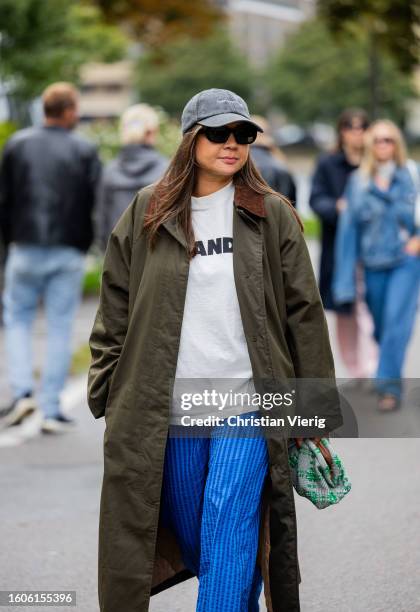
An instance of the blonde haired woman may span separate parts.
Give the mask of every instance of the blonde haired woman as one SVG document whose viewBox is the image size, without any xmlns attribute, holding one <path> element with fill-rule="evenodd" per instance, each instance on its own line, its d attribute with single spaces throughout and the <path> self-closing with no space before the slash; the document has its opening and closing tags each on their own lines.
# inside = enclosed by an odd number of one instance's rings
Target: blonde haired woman
<svg viewBox="0 0 420 612">
<path fill-rule="evenodd" d="M 364 268 L 366 291 L 366 301 L 374 320 L 374 336 L 379 346 L 380 355 L 376 379 L 376 388 L 379 395 L 378 409 L 382 411 L 395 410 L 400 404 L 402 388 L 401 377 L 406 351 L 415 321 L 420 280 L 419 231 L 415 224 L 415 208 L 416 190 L 406 165 L 406 150 L 401 132 L 395 124 L 388 120 L 377 120 L 367 133 L 365 154 L 359 169 L 350 178 L 344 195 L 345 205 L 340 217 L 335 251 L 336 263 L 333 284 L 334 298 L 338 304 L 352 301 L 355 296 L 355 268 L 358 260 Z"/>
<path fill-rule="evenodd" d="M 120 120 L 120 124 L 119 128 L 121 141 L 123 145 L 128 145 L 132 144 L 145 143 L 154 145 L 159 128 L 159 117 L 157 112 L 150 106 L 146 104 L 136 104 L 126 109 L 122 115 Z"/>
</svg>

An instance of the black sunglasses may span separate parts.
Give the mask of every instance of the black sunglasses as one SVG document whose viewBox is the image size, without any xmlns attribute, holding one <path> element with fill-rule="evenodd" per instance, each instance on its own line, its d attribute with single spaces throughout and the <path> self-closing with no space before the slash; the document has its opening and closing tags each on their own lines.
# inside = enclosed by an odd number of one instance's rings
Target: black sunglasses
<svg viewBox="0 0 420 612">
<path fill-rule="evenodd" d="M 394 144 L 395 142 L 395 140 L 391 137 L 375 137 L 373 141 L 375 145 L 376 144 Z"/>
<path fill-rule="evenodd" d="M 226 126 L 214 127 L 209 127 L 205 126 L 201 131 L 210 142 L 221 144 L 226 142 L 233 133 L 236 143 L 242 145 L 251 144 L 256 140 L 257 134 L 257 128 L 250 124 L 244 124 L 231 128 Z"/>
</svg>

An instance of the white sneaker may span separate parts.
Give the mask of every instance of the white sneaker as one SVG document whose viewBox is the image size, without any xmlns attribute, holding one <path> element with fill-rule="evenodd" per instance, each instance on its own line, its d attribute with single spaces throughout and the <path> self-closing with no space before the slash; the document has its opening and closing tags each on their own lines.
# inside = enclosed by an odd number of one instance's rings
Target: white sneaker
<svg viewBox="0 0 420 612">
<path fill-rule="evenodd" d="M 62 433 L 70 431 L 74 428 L 76 424 L 75 420 L 70 418 L 63 414 L 59 414 L 53 417 L 45 418 L 42 423 L 41 428 L 44 433 Z"/>
<path fill-rule="evenodd" d="M 28 393 L 24 396 L 16 399 L 7 407 L 0 410 L 0 430 L 10 426 L 19 424 L 26 418 L 32 414 L 37 410 L 37 406 L 32 394 Z"/>
</svg>

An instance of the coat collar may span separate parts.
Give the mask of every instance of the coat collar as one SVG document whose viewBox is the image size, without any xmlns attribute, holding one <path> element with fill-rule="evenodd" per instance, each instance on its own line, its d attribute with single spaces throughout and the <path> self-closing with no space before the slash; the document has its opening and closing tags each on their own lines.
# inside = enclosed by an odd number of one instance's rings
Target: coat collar
<svg viewBox="0 0 420 612">
<path fill-rule="evenodd" d="M 389 199 L 389 191 L 397 189 L 406 186 L 408 187 L 410 184 L 410 177 L 407 168 L 402 166 L 396 166 L 396 167 L 390 179 L 389 188 L 385 191 L 381 190 L 376 184 L 373 177 L 370 177 L 369 182 L 369 190 L 376 193 L 376 194 L 385 199 Z"/>
<path fill-rule="evenodd" d="M 244 208 L 248 211 L 259 217 L 265 217 L 266 213 L 264 203 L 264 195 L 256 192 L 241 181 L 238 181 L 235 185 L 234 203 L 236 207 Z"/>
<path fill-rule="evenodd" d="M 264 204 L 264 195 L 256 192 L 241 181 L 240 181 L 235 184 L 234 201 L 235 208 L 239 211 L 240 209 L 244 209 L 256 216 L 262 218 L 266 217 L 266 212 Z M 163 223 L 168 232 L 186 248 L 186 242 L 185 237 L 181 229 L 176 222 L 176 219 L 173 217 Z M 153 193 L 149 202 L 148 210 L 153 210 L 157 203 L 156 197 Z"/>
</svg>

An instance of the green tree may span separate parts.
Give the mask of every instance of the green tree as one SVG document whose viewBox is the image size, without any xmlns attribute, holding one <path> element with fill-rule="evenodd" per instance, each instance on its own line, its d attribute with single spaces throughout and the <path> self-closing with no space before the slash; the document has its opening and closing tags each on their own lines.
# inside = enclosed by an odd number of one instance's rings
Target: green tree
<svg viewBox="0 0 420 612">
<path fill-rule="evenodd" d="M 179 39 L 166 46 L 164 52 L 154 51 L 147 54 L 140 59 L 138 74 L 138 87 L 141 99 L 146 102 L 163 108 L 172 116 L 179 116 L 186 102 L 196 93 L 201 90 L 213 87 L 231 89 L 248 100 L 252 92 L 253 74 L 246 60 L 234 46 L 225 32 L 218 32 L 203 40 Z"/>
<path fill-rule="evenodd" d="M 344 107 L 355 106 L 369 108 L 370 93 L 368 71 L 368 36 L 362 30 L 353 35 L 343 35 L 338 42 L 320 20 L 313 20 L 303 24 L 300 29 L 289 38 L 287 44 L 267 67 L 266 82 L 272 97 L 272 102 L 283 110 L 290 119 L 303 124 L 318 120 L 333 122 Z M 407 99 L 415 95 L 411 80 L 400 71 L 392 57 L 384 52 L 382 60 L 382 78 L 379 93 L 379 112 L 400 122 L 404 120 Z"/>
<path fill-rule="evenodd" d="M 17 125 L 14 123 L 10 122 L 6 121 L 8 122 L 0 122 L 0 154 L 5 144 L 12 134 L 17 130 Z"/>
<path fill-rule="evenodd" d="M 67 45 L 72 48 L 72 53 L 79 53 L 78 63 L 82 63 L 89 59 L 99 60 L 105 62 L 110 62 L 117 61 L 125 57 L 127 50 L 127 38 L 123 32 L 117 27 L 106 23 L 99 9 L 95 6 L 76 3 L 69 7 Z"/>
<path fill-rule="evenodd" d="M 124 56 L 126 47 L 125 37 L 116 28 L 103 22 L 101 14 L 97 8 L 67 0 L 0 0 L 0 78 L 6 82 L 14 95 L 23 100 L 27 100 L 37 95 L 50 82 L 56 80 L 77 80 L 78 69 L 82 63 L 88 60 L 115 60 Z"/>
<path fill-rule="evenodd" d="M 209 35 L 217 24 L 223 20 L 223 14 L 211 0 L 95 0 L 107 18 L 119 21 L 129 26 L 136 37 L 148 47 L 157 49 L 175 39 L 186 35 L 193 38 L 201 38 Z"/>
<path fill-rule="evenodd" d="M 320 16 L 324 19 L 331 32 L 339 39 L 342 35 L 353 34 L 362 28 L 366 34 L 368 43 L 365 49 L 369 59 L 366 67 L 369 79 L 370 95 L 370 111 L 374 118 L 380 110 L 381 82 L 384 77 L 382 57 L 383 52 L 393 57 L 400 70 L 408 75 L 418 63 L 420 58 L 420 6 L 417 0 L 350 0 L 318 0 L 318 8 Z"/>
</svg>

